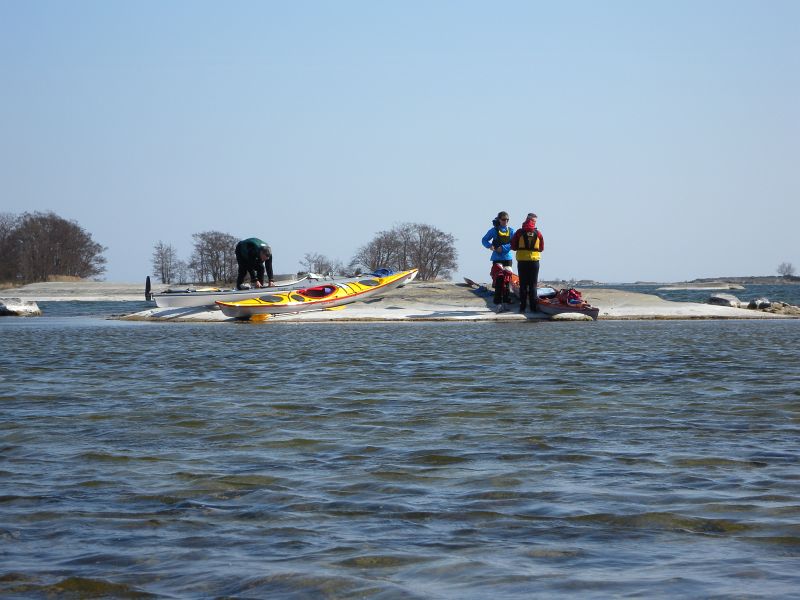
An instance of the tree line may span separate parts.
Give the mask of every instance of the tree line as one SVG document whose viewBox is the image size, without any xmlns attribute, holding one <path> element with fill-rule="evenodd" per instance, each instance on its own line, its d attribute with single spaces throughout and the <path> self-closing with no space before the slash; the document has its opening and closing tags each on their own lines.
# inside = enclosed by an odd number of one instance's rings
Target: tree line
<svg viewBox="0 0 800 600">
<path fill-rule="evenodd" d="M 74 221 L 67 220 L 51 212 L 35 212 L 18 215 L 0 212 L 0 281 L 19 285 L 47 280 L 55 276 L 66 276 L 84 279 L 98 277 L 106 271 L 105 247 L 94 241 L 91 235 Z M 317 253 L 306 253 L 300 263 L 306 272 L 328 275 L 354 275 L 384 268 L 400 270 L 419 268 L 418 280 L 448 279 L 458 267 L 454 236 L 429 225 L 418 223 L 404 223 L 387 230 L 378 232 L 371 241 L 357 249 L 348 263 Z M 159 241 L 154 248 L 152 258 L 152 273 L 164 283 L 231 283 L 236 280 L 237 266 L 234 251 L 238 238 L 215 230 L 192 235 L 194 248 L 190 261 L 181 260 L 172 245 Z M 796 271 L 793 263 L 783 262 L 776 270 L 784 278 L 794 280 Z"/>
<path fill-rule="evenodd" d="M 46 281 L 55 276 L 66 276 L 80 278 L 97 277 L 105 272 L 106 258 L 102 255 L 106 248 L 94 241 L 90 235 L 74 221 L 66 220 L 51 212 L 35 212 L 18 215 L 0 212 L 0 281 L 22 284 Z"/>
<path fill-rule="evenodd" d="M 358 249 L 347 264 L 338 259 L 332 259 L 320 253 L 306 253 L 300 263 L 307 273 L 326 275 L 355 275 L 383 268 L 401 270 L 419 268 L 418 279 L 425 281 L 449 278 L 453 270 L 457 269 L 457 254 L 454 237 L 429 225 L 414 223 L 403 223 L 389 230 L 377 233 L 373 240 Z M 234 253 L 237 237 L 216 230 L 193 234 L 193 247 L 192 258 L 187 261 L 180 259 L 175 248 L 170 244 L 160 241 L 155 244 L 152 256 L 152 274 L 166 284 L 195 282 L 220 284 L 235 282 L 238 269 Z"/>
<path fill-rule="evenodd" d="M 201 283 L 229 283 L 236 280 L 237 272 L 237 264 L 234 252 L 238 239 L 230 234 L 217 231 L 208 231 L 192 235 L 193 241 L 193 251 L 190 259 L 186 261 L 179 258 L 177 251 L 173 246 L 162 241 L 156 243 L 152 256 L 152 274 L 159 278 L 162 283 L 186 283 L 190 281 Z"/>
</svg>

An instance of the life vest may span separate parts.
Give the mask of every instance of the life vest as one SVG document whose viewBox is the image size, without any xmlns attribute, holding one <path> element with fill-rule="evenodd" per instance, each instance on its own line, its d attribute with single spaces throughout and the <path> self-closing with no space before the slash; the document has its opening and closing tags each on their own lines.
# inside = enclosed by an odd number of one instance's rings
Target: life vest
<svg viewBox="0 0 800 600">
<path fill-rule="evenodd" d="M 579 305 L 583 303 L 582 295 L 579 291 L 573 288 L 568 289 L 562 289 L 558 291 L 556 295 L 556 299 L 561 303 L 565 305 Z"/>
<path fill-rule="evenodd" d="M 506 227 L 506 231 L 502 232 L 499 227 L 495 227 L 495 235 L 493 238 L 492 243 L 494 247 L 501 245 L 509 244 L 511 240 L 511 232 L 510 228 Z"/>
<path fill-rule="evenodd" d="M 539 233 L 538 229 L 534 229 L 532 232 L 521 230 L 517 245 L 516 257 L 518 261 L 529 261 L 540 260 L 541 252 L 540 253 Z"/>
</svg>

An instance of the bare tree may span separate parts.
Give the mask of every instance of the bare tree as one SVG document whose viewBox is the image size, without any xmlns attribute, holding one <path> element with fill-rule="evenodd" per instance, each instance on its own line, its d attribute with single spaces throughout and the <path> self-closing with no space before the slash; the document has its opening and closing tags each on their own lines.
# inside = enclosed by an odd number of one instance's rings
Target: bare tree
<svg viewBox="0 0 800 600">
<path fill-rule="evenodd" d="M 208 231 L 192 235 L 194 242 L 194 255 L 188 266 L 193 271 L 198 282 L 208 282 L 222 283 L 235 281 L 237 273 L 237 264 L 235 256 L 235 246 L 238 239 L 229 234 L 217 231 Z"/>
<path fill-rule="evenodd" d="M 457 269 L 457 252 L 455 248 L 455 238 L 450 234 L 446 234 L 431 226 L 422 224 L 412 224 L 414 249 L 411 254 L 414 265 L 419 269 L 419 278 L 423 281 L 449 278 L 452 270 Z"/>
<path fill-rule="evenodd" d="M 155 245 L 152 257 L 152 264 L 153 274 L 159 277 L 162 283 L 168 284 L 174 282 L 177 274 L 176 269 L 178 261 L 176 249 L 172 246 L 160 241 Z"/>
<path fill-rule="evenodd" d="M 394 249 L 396 245 L 395 238 L 392 231 L 380 231 L 373 239 L 370 243 L 360 248 L 353 257 L 352 263 L 363 267 L 367 271 L 374 271 L 380 268 L 387 267 L 395 263 L 395 254 Z"/>
<path fill-rule="evenodd" d="M 14 234 L 17 228 L 18 218 L 14 215 L 10 213 L 0 213 L 0 258 L 0 282 L 11 282 L 16 279 L 18 275 L 18 271 L 17 267 L 19 259 L 18 253 L 20 244 L 16 240 Z"/>
<path fill-rule="evenodd" d="M 306 253 L 300 263 L 307 272 L 325 275 L 341 275 L 345 273 L 345 269 L 341 261 L 335 259 L 331 259 L 323 255 L 316 253 Z"/>
<path fill-rule="evenodd" d="M 12 254 L 15 266 L 15 278 L 26 282 L 45 281 L 52 276 L 68 276 L 84 278 L 97 276 L 105 272 L 106 259 L 102 255 L 106 248 L 93 241 L 90 234 L 85 231 L 74 221 L 68 221 L 51 212 L 47 213 L 34 212 L 21 215 L 10 233 L 5 236 L 6 243 L 13 246 Z M 9 226 L 6 220 L 4 227 Z"/>
<path fill-rule="evenodd" d="M 176 260 L 174 267 L 174 281 L 181 284 L 185 283 L 189 283 L 190 275 L 191 271 L 186 261 L 180 260 Z"/>
<path fill-rule="evenodd" d="M 777 272 L 783 277 L 793 277 L 795 273 L 795 269 L 792 263 L 784 262 L 779 265 Z"/>
<path fill-rule="evenodd" d="M 445 233 L 429 225 L 414 223 L 405 223 L 394 227 L 392 230 L 379 232 L 371 242 L 359 249 L 353 259 L 353 263 L 364 267 L 370 272 L 384 267 L 400 270 L 419 268 L 418 280 L 433 280 L 439 278 L 448 278 L 453 270 L 457 268 L 457 252 L 455 248 L 455 238 L 450 234 Z"/>
</svg>

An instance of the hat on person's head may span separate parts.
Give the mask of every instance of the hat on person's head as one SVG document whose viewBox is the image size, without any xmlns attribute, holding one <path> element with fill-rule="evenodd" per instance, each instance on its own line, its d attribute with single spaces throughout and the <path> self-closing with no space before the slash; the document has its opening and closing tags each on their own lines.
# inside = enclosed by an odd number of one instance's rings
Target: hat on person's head
<svg viewBox="0 0 800 600">
<path fill-rule="evenodd" d="M 538 218 L 538 217 L 535 213 L 531 212 L 527 214 L 527 220 L 534 219 Z"/>
</svg>

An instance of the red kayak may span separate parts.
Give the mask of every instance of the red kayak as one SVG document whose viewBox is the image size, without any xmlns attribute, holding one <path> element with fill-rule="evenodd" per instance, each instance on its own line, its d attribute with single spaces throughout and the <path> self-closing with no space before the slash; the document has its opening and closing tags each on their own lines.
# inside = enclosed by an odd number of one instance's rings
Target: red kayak
<svg viewBox="0 0 800 600">
<path fill-rule="evenodd" d="M 594 320 L 597 320 L 599 313 L 599 308 L 593 306 L 584 300 L 579 291 L 572 289 L 562 289 L 552 294 L 540 295 L 538 302 L 538 311 L 547 314 L 554 315 L 566 313 L 573 313 L 586 315 L 590 317 Z"/>
<path fill-rule="evenodd" d="M 579 291 L 572 288 L 556 290 L 550 287 L 537 287 L 538 305 L 538 311 L 546 314 L 553 315 L 568 313 L 584 314 L 590 317 L 594 320 L 597 320 L 599 313 L 599 308 L 593 306 L 584 300 Z M 519 278 L 517 274 L 512 274 L 511 289 L 518 297 L 519 293 Z"/>
</svg>

